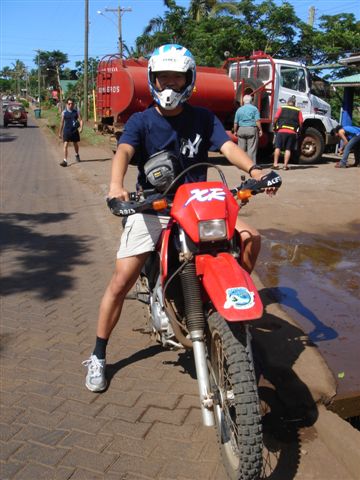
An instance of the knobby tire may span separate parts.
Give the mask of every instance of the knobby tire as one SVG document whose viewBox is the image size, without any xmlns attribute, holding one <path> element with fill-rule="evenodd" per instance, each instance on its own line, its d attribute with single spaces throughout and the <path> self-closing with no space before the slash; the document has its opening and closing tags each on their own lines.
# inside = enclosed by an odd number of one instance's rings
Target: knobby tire
<svg viewBox="0 0 360 480">
<path fill-rule="evenodd" d="M 260 405 L 249 337 L 243 324 L 229 325 L 217 312 L 210 315 L 208 322 L 209 327 L 208 348 L 211 387 L 214 394 L 215 403 L 214 408 L 218 440 L 224 465 L 231 480 L 256 480 L 261 476 L 262 462 L 262 435 Z"/>
</svg>

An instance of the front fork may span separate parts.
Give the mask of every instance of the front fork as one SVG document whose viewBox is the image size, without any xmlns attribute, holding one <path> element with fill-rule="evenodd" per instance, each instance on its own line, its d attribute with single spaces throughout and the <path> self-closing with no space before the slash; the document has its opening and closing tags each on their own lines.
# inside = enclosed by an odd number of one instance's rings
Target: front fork
<svg viewBox="0 0 360 480">
<path fill-rule="evenodd" d="M 193 345 L 193 349 L 200 399 L 200 404 L 204 426 L 214 426 L 213 401 L 210 385 L 209 373 L 207 363 L 204 332 L 205 330 L 205 320 L 201 295 L 201 290 L 199 280 L 196 274 L 196 268 L 194 262 L 188 261 L 180 274 L 184 300 L 185 312 L 187 326 Z M 191 254 L 186 244 L 186 238 L 185 233 L 181 230 L 180 237 L 182 248 L 182 253 L 186 258 L 190 258 Z"/>
<path fill-rule="evenodd" d="M 193 349 L 199 392 L 201 409 L 204 426 L 212 427 L 215 423 L 214 419 L 213 406 L 214 402 L 210 387 L 209 373 L 207 365 L 206 356 L 204 337 L 204 330 L 192 332 L 190 336 L 193 342 Z"/>
</svg>

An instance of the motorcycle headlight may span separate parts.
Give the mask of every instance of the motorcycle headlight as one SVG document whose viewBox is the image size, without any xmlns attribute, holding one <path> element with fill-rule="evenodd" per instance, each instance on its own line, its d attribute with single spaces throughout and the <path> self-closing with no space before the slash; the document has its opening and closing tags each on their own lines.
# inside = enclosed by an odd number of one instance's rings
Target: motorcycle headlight
<svg viewBox="0 0 360 480">
<path fill-rule="evenodd" d="M 217 220 L 199 221 L 199 236 L 201 241 L 213 241 L 226 239 L 227 237 L 226 225 L 225 220 L 221 219 Z"/>
</svg>

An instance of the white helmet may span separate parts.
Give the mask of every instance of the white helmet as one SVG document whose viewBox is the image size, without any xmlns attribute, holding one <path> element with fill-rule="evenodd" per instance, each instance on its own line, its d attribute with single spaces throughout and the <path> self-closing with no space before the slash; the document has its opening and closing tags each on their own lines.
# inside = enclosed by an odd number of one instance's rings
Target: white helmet
<svg viewBox="0 0 360 480">
<path fill-rule="evenodd" d="M 170 110 L 174 109 L 180 104 L 186 102 L 191 95 L 194 88 L 196 76 L 196 66 L 195 61 L 190 51 L 184 47 L 176 44 L 166 44 L 154 50 L 154 51 L 148 63 L 148 81 L 150 92 L 156 103 L 166 110 Z M 156 87 L 155 83 L 156 77 L 156 72 L 168 71 L 181 72 L 186 74 L 186 84 L 184 88 L 181 92 L 177 92 L 169 88 L 159 91 Z"/>
</svg>

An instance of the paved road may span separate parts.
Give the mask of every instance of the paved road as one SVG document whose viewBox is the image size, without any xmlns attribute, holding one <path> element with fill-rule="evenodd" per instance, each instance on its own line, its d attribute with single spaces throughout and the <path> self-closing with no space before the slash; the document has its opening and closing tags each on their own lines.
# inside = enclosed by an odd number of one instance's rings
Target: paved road
<svg viewBox="0 0 360 480">
<path fill-rule="evenodd" d="M 162 351 L 146 333 L 144 311 L 135 303 L 127 302 L 122 320 L 112 336 L 108 351 L 110 389 L 101 395 L 88 392 L 84 385 L 85 370 L 80 362 L 87 358 L 93 346 L 97 310 L 104 286 L 111 272 L 117 242 L 118 220 L 105 213 L 103 196 L 105 185 L 95 177 L 109 167 L 108 154 L 82 148 L 83 162 L 64 169 L 57 165 L 62 156 L 60 147 L 46 137 L 31 117 L 28 128 L 1 128 L 2 200 L 3 219 L 1 232 L 2 254 L 1 355 L 1 480 L 66 480 L 106 480 L 175 479 L 224 480 L 225 476 L 218 454 L 214 430 L 202 428 L 193 368 L 186 354 Z M 315 427 L 301 428 L 285 422 L 273 412 L 267 429 L 266 478 L 270 480 L 314 479 L 318 480 L 353 479 L 350 473 L 318 437 Z"/>
</svg>

